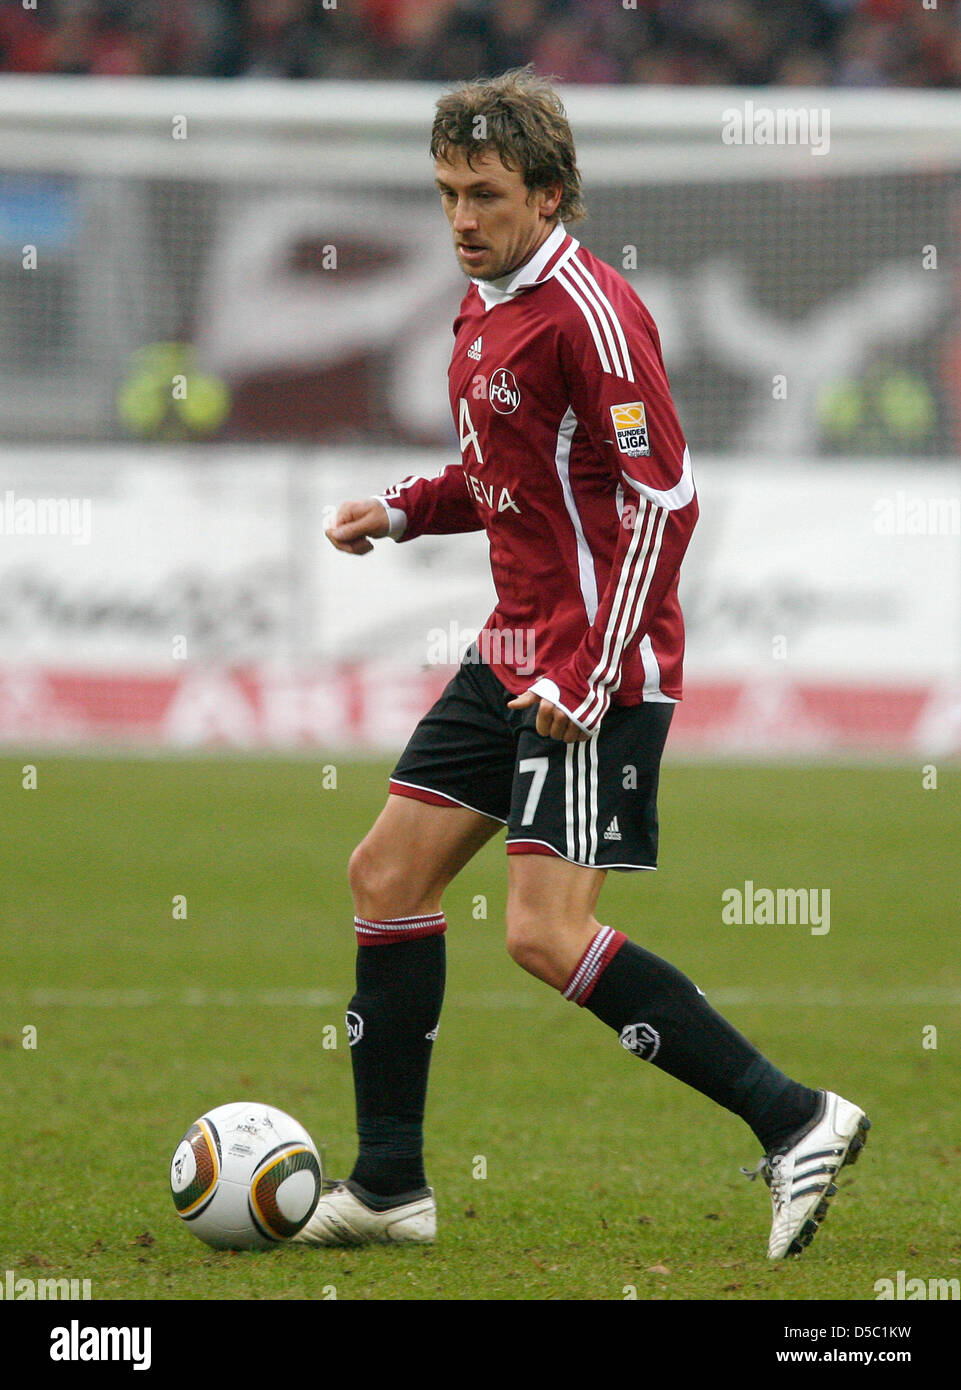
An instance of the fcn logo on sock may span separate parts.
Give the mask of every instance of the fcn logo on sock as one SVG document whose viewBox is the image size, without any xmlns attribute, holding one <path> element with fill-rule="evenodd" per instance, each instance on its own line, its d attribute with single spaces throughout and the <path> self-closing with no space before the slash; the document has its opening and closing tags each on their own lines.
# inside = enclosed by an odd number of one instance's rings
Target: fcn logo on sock
<svg viewBox="0 0 961 1390">
<path fill-rule="evenodd" d="M 620 1044 L 627 1050 L 644 1060 L 653 1061 L 659 1049 L 660 1043 L 659 1032 L 647 1023 L 641 1022 L 625 1026 L 621 1031 L 619 1037 Z"/>
</svg>

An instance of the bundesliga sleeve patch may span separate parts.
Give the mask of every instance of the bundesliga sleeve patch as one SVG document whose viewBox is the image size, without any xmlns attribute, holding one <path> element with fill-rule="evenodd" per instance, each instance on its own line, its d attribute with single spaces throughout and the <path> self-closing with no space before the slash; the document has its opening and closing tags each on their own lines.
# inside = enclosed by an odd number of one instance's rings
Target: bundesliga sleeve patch
<svg viewBox="0 0 961 1390">
<path fill-rule="evenodd" d="M 639 401 L 610 407 L 617 445 L 620 451 L 631 457 L 646 456 L 651 453 L 644 402 Z"/>
</svg>

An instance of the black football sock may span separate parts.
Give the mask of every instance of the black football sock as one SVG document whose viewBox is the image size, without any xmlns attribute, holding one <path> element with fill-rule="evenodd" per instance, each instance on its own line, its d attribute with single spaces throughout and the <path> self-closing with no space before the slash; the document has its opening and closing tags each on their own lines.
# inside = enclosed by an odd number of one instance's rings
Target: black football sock
<svg viewBox="0 0 961 1390">
<path fill-rule="evenodd" d="M 356 1098 L 359 1153 L 348 1183 L 371 1207 L 392 1205 L 377 1199 L 410 1199 L 422 1193 L 426 1183 L 423 1161 L 423 1125 L 429 1065 L 444 995 L 446 958 L 443 913 L 427 917 L 375 922 L 357 920 L 358 940 L 356 991 L 350 1003 L 347 1018 Z"/>
<path fill-rule="evenodd" d="M 790 1080 L 709 1005 L 703 993 L 675 967 L 606 927 L 599 930 L 563 993 L 588 1009 L 618 1033 L 622 1046 L 744 1118 L 767 1153 L 810 1119 L 818 1103 L 818 1093 Z"/>
</svg>

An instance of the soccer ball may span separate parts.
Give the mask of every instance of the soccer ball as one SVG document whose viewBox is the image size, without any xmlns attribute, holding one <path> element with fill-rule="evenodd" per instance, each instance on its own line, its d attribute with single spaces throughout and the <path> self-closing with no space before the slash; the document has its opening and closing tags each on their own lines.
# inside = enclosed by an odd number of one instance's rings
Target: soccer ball
<svg viewBox="0 0 961 1390">
<path fill-rule="evenodd" d="M 244 1101 L 211 1109 L 191 1125 L 173 1153 L 170 1170 L 170 1186 L 177 1213 L 198 1238 L 214 1248 L 238 1250 L 266 1249 L 293 1237 L 309 1219 L 321 1191 L 321 1161 L 310 1135 L 295 1119 L 275 1107 Z"/>
</svg>

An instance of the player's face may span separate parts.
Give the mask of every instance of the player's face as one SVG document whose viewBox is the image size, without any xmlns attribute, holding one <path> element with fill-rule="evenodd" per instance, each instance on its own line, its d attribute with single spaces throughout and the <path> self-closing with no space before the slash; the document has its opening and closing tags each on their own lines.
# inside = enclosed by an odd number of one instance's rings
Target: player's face
<svg viewBox="0 0 961 1390">
<path fill-rule="evenodd" d="M 505 168 L 496 152 L 488 151 L 475 157 L 471 168 L 463 151 L 451 155 L 451 162 L 435 160 L 436 182 L 452 231 L 457 258 L 466 276 L 485 280 L 494 280 L 510 273 L 527 261 L 552 231 L 562 191 L 559 184 L 549 189 L 530 191 L 519 171 Z"/>
</svg>

